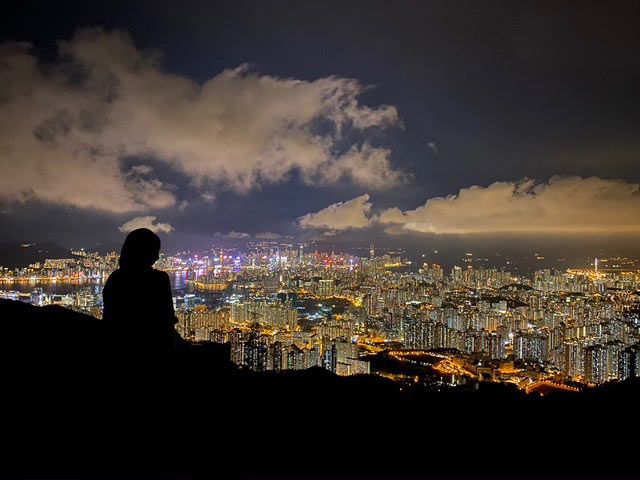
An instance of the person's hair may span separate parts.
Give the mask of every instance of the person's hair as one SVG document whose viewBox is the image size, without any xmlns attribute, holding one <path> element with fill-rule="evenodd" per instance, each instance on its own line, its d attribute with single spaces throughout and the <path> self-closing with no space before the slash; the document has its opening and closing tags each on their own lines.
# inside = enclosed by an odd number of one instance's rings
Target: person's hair
<svg viewBox="0 0 640 480">
<path fill-rule="evenodd" d="M 161 244 L 160 238 L 150 230 L 146 228 L 141 228 L 132 231 L 128 234 L 123 244 L 119 260 L 119 266 L 122 268 L 141 268 L 150 267 L 158 260 Z"/>
</svg>

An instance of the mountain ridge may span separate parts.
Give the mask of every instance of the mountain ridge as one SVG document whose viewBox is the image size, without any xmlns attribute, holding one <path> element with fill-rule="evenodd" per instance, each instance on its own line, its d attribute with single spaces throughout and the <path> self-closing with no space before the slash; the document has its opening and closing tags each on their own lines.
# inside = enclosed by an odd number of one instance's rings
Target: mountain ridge
<svg viewBox="0 0 640 480">
<path fill-rule="evenodd" d="M 0 242 L 0 266 L 7 268 L 19 268 L 26 267 L 32 263 L 41 262 L 49 258 L 73 258 L 75 257 L 70 250 L 54 242 L 48 241 L 40 242 L 18 241 L 13 241 L 9 242 Z"/>
<path fill-rule="evenodd" d="M 190 344 L 179 340 L 176 368 L 151 372 L 112 361 L 118 358 L 117 348 L 105 340 L 102 320 L 57 306 L 39 307 L 3 299 L 0 303 L 0 360 L 5 394 L 0 397 L 0 411 L 4 412 L 5 462 L 0 467 L 1 474 L 109 476 L 195 476 L 233 478 L 297 477 L 411 477 L 512 476 L 516 474 L 549 474 L 546 454 L 571 458 L 578 453 L 591 461 L 582 463 L 566 461 L 553 469 L 556 474 L 623 476 L 634 470 L 634 442 L 595 442 L 600 438 L 624 438 L 625 432 L 638 431 L 637 406 L 640 399 L 640 384 L 634 381 L 592 389 L 582 393 L 549 395 L 544 398 L 488 383 L 475 392 L 447 392 L 409 391 L 386 379 L 373 376 L 339 377 L 323 369 L 280 372 L 247 372 L 229 362 L 229 344 Z M 528 454 L 542 458 L 522 463 Z M 463 451 L 466 462 L 458 461 Z"/>
</svg>

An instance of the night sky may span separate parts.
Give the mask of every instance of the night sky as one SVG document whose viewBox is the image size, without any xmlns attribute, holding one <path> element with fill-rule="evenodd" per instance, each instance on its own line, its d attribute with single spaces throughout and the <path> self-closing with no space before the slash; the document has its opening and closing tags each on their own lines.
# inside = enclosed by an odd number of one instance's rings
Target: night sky
<svg viewBox="0 0 640 480">
<path fill-rule="evenodd" d="M 0 240 L 52 240 L 71 247 L 119 240 L 128 229 L 152 224 L 170 244 L 227 237 L 361 238 L 404 239 L 410 242 L 495 236 L 553 239 L 565 244 L 570 237 L 634 245 L 640 235 L 640 2 L 376 2 L 372 1 L 330 2 L 124 2 L 17 2 L 3 11 L 0 35 Z"/>
</svg>

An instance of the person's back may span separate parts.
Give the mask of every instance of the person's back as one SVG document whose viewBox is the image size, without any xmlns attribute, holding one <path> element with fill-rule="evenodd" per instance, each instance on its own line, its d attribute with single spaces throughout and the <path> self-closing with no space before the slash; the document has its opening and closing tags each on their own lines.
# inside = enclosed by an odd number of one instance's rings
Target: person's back
<svg viewBox="0 0 640 480">
<path fill-rule="evenodd" d="M 114 356 L 126 362 L 137 361 L 151 365 L 169 361 L 173 358 L 175 346 L 175 319 L 169 278 L 166 273 L 153 269 L 152 265 L 158 258 L 160 247 L 160 239 L 148 229 L 139 229 L 130 233 L 124 243 L 120 258 L 120 268 L 112 273 L 106 283 L 103 291 L 104 319 L 108 326 Z"/>
</svg>

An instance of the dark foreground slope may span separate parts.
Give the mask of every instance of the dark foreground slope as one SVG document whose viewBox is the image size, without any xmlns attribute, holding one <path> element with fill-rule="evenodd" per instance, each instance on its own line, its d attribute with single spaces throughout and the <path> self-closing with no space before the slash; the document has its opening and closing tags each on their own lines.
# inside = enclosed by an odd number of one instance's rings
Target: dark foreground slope
<svg viewBox="0 0 640 480">
<path fill-rule="evenodd" d="M 178 364 L 171 371 L 151 372 L 118 362 L 118 349 L 106 341 L 100 320 L 56 307 L 38 308 L 16 302 L 0 301 L 0 332 L 2 439 L 0 474 L 34 477 L 66 476 L 237 477 L 361 477 L 527 477 L 637 477 L 640 388 L 634 381 L 580 394 L 536 397 L 494 384 L 484 384 L 477 392 L 439 393 L 415 390 L 401 391 L 395 384 L 373 376 L 340 378 L 320 369 L 278 374 L 260 374 L 238 371 L 228 360 L 228 346 L 180 344 Z"/>
</svg>

